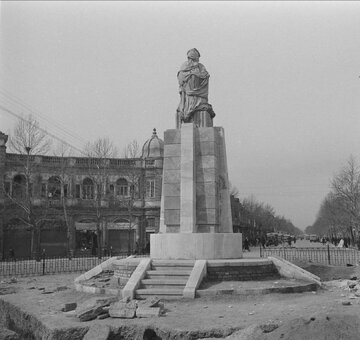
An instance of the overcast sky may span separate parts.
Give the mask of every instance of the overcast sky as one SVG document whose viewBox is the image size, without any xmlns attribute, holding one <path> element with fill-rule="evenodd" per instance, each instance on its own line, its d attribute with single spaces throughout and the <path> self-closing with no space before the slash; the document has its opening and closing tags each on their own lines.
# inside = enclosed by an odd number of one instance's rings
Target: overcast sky
<svg viewBox="0 0 360 340">
<path fill-rule="evenodd" d="M 322 200 L 328 192 L 331 178 L 345 163 L 351 154 L 358 158 L 360 147 L 360 2 L 104 2 L 97 2 L 1 2 L 1 33 L 0 104 L 16 114 L 26 114 L 31 107 L 41 126 L 80 149 L 86 141 L 107 136 L 121 149 L 134 138 L 142 145 L 156 127 L 162 139 L 164 131 L 175 127 L 175 113 L 179 100 L 176 74 L 189 49 L 195 47 L 200 51 L 201 60 L 210 74 L 210 101 L 216 113 L 213 125 L 225 127 L 230 182 L 239 189 L 241 199 L 253 194 L 257 199 L 273 206 L 278 214 L 283 215 L 301 229 L 313 223 Z M 0 109 L 0 130 L 10 134 L 17 118 Z"/>
</svg>

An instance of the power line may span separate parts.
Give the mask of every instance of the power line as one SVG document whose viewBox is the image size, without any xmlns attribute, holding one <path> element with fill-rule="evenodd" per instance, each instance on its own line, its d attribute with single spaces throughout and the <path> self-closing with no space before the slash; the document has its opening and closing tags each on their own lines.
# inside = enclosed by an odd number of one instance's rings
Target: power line
<svg viewBox="0 0 360 340">
<path fill-rule="evenodd" d="M 20 106 L 28 111 L 33 115 L 37 118 L 37 116 L 44 120 L 48 122 L 63 133 L 64 133 L 72 138 L 76 139 L 82 143 L 86 145 L 87 141 L 71 131 L 64 125 L 59 122 L 50 119 L 45 115 L 36 110 L 29 105 L 24 103 L 21 99 L 13 95 L 1 88 L 0 87 L 0 92 L 4 97 L 5 100 L 10 101 L 11 104 L 15 104 Z"/>
<path fill-rule="evenodd" d="M 83 151 L 74 146 L 60 138 L 53 134 L 40 127 L 38 127 L 39 130 L 53 138 L 69 146 L 80 153 L 84 155 L 86 155 Z M 8 113 L 25 122 L 27 122 L 27 120 L 20 115 L 0 105 L 0 109 Z"/>
<path fill-rule="evenodd" d="M 21 106 L 27 110 L 32 114 L 35 116 L 38 116 L 47 121 L 58 128 L 60 130 L 64 132 L 72 137 L 77 139 L 82 142 L 86 142 L 86 141 L 77 135 L 73 133 L 60 123 L 53 120 L 51 120 L 43 114 L 38 111 L 37 111 L 29 105 L 24 103 L 21 99 L 0 88 L 0 93 L 6 97 L 5 99 L 16 103 Z"/>
</svg>

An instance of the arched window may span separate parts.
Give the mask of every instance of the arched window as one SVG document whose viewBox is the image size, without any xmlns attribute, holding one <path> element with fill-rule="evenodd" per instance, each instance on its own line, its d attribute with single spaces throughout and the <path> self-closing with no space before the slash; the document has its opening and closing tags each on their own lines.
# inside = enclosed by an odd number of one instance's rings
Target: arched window
<svg viewBox="0 0 360 340">
<path fill-rule="evenodd" d="M 53 199 L 60 199 L 61 195 L 61 183 L 60 178 L 56 176 L 53 176 L 49 178 L 48 183 L 48 198 Z"/>
<path fill-rule="evenodd" d="M 94 197 L 94 186 L 93 182 L 90 178 L 86 178 L 83 180 L 82 197 L 84 199 L 93 199 Z"/>
<path fill-rule="evenodd" d="M 14 198 L 19 199 L 25 199 L 26 197 L 26 179 L 24 175 L 22 175 L 18 174 L 20 175 L 15 175 L 13 179 L 13 189 L 12 193 Z M 30 188 L 31 190 L 31 186 L 29 186 L 29 191 L 30 191 L 29 195 L 31 193 Z"/>
<path fill-rule="evenodd" d="M 126 179 L 122 178 L 121 178 L 117 180 L 116 185 L 116 190 L 115 192 L 116 196 L 128 196 L 128 183 Z"/>
<path fill-rule="evenodd" d="M 150 179 L 147 179 L 146 182 L 146 196 L 150 198 L 154 198 L 155 196 L 155 183 L 156 183 L 154 178 Z"/>
</svg>

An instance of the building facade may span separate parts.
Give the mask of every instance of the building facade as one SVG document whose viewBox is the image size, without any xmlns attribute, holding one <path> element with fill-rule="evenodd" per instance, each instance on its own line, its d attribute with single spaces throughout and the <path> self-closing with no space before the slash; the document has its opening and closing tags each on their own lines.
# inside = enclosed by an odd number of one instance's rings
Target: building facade
<svg viewBox="0 0 360 340">
<path fill-rule="evenodd" d="M 148 251 L 150 234 L 158 231 L 159 226 L 163 160 L 163 141 L 157 136 L 155 128 L 152 137 L 144 143 L 141 158 L 109 158 L 105 159 L 82 157 L 57 157 L 37 155 L 7 153 L 6 146 L 8 136 L 0 132 L 0 204 L 1 208 L 0 229 L 0 258 L 6 258 L 14 252 L 17 258 L 31 256 L 36 244 L 41 251 L 45 250 L 47 255 L 62 256 L 68 254 L 144 253 Z"/>
</svg>

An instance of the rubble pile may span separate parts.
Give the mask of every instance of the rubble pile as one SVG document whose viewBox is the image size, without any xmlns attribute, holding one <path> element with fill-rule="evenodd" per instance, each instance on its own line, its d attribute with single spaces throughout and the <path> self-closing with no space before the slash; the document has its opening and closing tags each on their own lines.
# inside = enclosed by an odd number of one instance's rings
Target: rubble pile
<svg viewBox="0 0 360 340">
<path fill-rule="evenodd" d="M 359 279 L 355 276 L 354 276 L 349 279 L 343 279 L 331 281 L 327 281 L 326 285 L 331 292 L 332 287 L 335 287 L 339 289 L 344 292 L 341 295 L 342 298 L 345 298 L 346 300 L 342 301 L 342 304 L 348 306 L 348 305 L 352 305 L 352 302 L 347 300 L 355 300 L 360 298 L 360 279 Z M 360 303 L 360 300 L 357 302 Z"/>
<path fill-rule="evenodd" d="M 83 282 L 86 286 L 102 288 L 118 288 L 116 289 L 123 288 L 119 285 L 118 281 L 114 276 L 114 271 L 110 270 L 106 270 L 99 273 L 101 274 L 96 275 L 89 279 Z"/>
<path fill-rule="evenodd" d="M 66 303 L 62 309 L 62 311 L 66 316 L 78 318 L 80 322 L 90 321 L 95 319 L 118 318 L 127 319 L 140 318 L 159 317 L 164 314 L 164 304 L 158 298 L 154 298 L 146 300 L 131 300 L 128 298 L 120 299 L 117 297 L 108 297 L 106 298 L 91 298 L 78 305 L 75 303 Z"/>
</svg>

